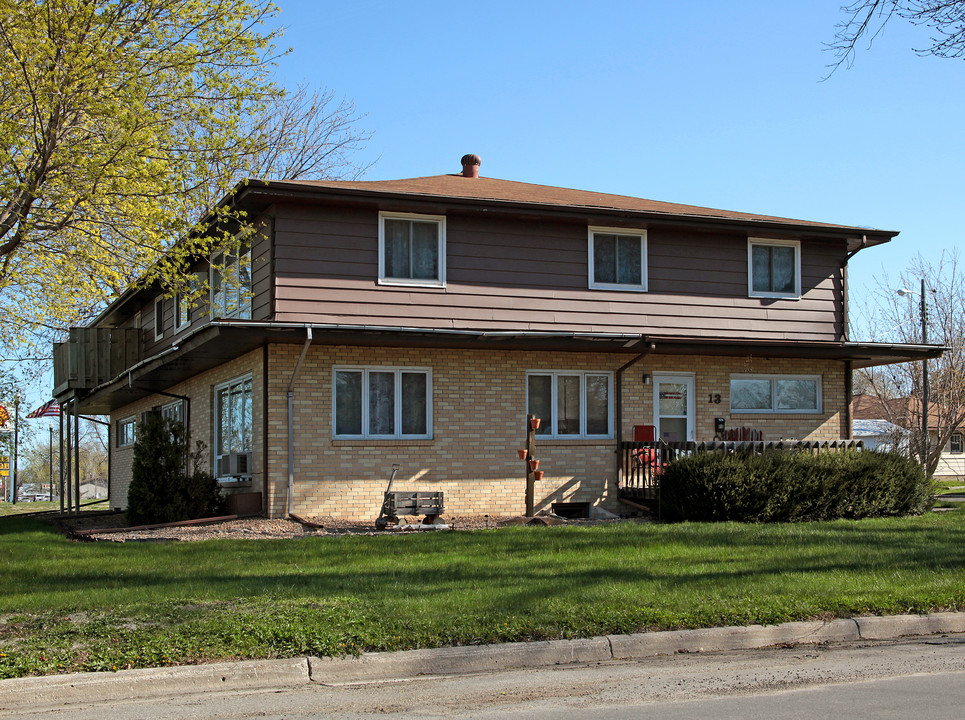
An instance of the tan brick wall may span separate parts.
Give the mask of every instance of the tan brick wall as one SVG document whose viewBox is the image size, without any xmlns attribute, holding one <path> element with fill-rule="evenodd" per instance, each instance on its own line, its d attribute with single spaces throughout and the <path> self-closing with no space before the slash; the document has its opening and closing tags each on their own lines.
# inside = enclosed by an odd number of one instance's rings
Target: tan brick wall
<svg viewBox="0 0 965 720">
<path fill-rule="evenodd" d="M 516 514 L 524 511 L 524 468 L 515 451 L 524 444 L 527 369 L 614 371 L 632 356 L 597 353 L 550 353 L 312 346 L 294 384 L 294 512 L 304 515 L 331 515 L 349 518 L 376 518 L 393 462 L 401 465 L 394 490 L 443 490 L 448 514 Z M 652 424 L 652 386 L 643 383 L 644 372 L 695 372 L 697 440 L 713 439 L 713 417 L 724 416 L 729 427 L 745 425 L 763 430 L 766 441 L 787 438 L 829 440 L 841 438 L 844 402 L 844 366 L 841 362 L 689 356 L 649 356 L 632 367 L 624 375 L 624 437 L 631 440 L 633 424 Z M 333 365 L 432 367 L 433 435 L 432 440 L 332 440 L 331 378 Z M 592 502 L 613 511 L 620 510 L 614 494 L 617 472 L 616 441 L 568 441 L 539 439 L 536 454 L 546 475 L 536 489 L 536 510 L 548 508 L 554 502 Z M 823 413 L 730 415 L 728 390 L 730 373 L 814 373 L 822 376 Z M 271 515 L 278 516 L 286 512 L 288 472 L 287 435 L 287 385 L 302 347 L 298 345 L 271 345 L 269 365 L 269 487 Z M 714 394 L 721 394 L 720 404 L 706 402 Z"/>
<path fill-rule="evenodd" d="M 243 490 L 261 492 L 264 485 L 264 473 L 262 460 L 263 426 L 262 380 L 263 374 L 262 350 L 258 349 L 200 375 L 166 389 L 169 393 L 190 397 L 190 429 L 192 452 L 197 439 L 206 444 L 207 470 L 212 470 L 214 442 L 213 394 L 214 386 L 250 373 L 252 379 L 253 450 L 252 455 L 253 465 L 252 486 Z M 113 508 L 126 509 L 134 447 L 116 448 L 117 420 L 133 416 L 139 420 L 142 413 L 152 408 L 172 402 L 176 399 L 155 394 L 117 410 L 111 414 L 112 454 L 110 503 Z"/>
</svg>

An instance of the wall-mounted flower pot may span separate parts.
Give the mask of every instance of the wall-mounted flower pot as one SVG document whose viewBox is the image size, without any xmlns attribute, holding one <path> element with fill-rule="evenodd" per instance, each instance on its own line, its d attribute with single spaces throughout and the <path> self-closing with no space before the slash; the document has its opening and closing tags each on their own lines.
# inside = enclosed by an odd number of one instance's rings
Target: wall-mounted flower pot
<svg viewBox="0 0 965 720">
<path fill-rule="evenodd" d="M 535 471 L 538 469 L 540 461 L 539 459 L 538 459 L 533 458 L 529 459 L 529 466 L 531 470 Z"/>
<path fill-rule="evenodd" d="M 531 418 L 530 420 L 530 424 L 531 428 L 535 430 L 539 428 L 540 426 L 541 419 L 539 418 Z"/>
<path fill-rule="evenodd" d="M 541 481 L 543 477 L 544 473 L 544 471 L 540 471 L 538 470 L 534 472 L 534 477 L 535 481 Z"/>
<path fill-rule="evenodd" d="M 518 455 L 520 459 L 524 460 L 526 459 L 528 454 L 528 450 L 526 449 L 518 449 Z"/>
</svg>

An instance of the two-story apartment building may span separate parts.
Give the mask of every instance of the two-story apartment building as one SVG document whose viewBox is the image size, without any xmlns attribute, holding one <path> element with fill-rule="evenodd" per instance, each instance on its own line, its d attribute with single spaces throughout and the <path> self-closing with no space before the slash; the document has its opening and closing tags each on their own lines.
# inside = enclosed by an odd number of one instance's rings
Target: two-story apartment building
<svg viewBox="0 0 965 720">
<path fill-rule="evenodd" d="M 521 513 L 524 500 L 524 469 L 515 449 L 523 446 L 527 413 L 543 418 L 536 440 L 543 476 L 536 487 L 537 510 L 558 502 L 584 502 L 619 510 L 613 489 L 621 471 L 619 445 L 643 424 L 664 440 L 711 440 L 725 427 L 749 427 L 766 439 L 832 440 L 850 437 L 851 368 L 935 356 L 940 348 L 848 342 L 847 262 L 856 251 L 890 241 L 897 233 L 726 211 L 480 177 L 478 156 L 465 156 L 461 173 L 392 181 L 248 181 L 227 200 L 244 209 L 260 228 L 250 242 L 193 266 L 200 280 L 210 282 L 209 299 L 193 307 L 152 287 L 130 290 L 58 349 L 55 396 L 79 412 L 110 414 L 112 428 L 111 505 L 124 508 L 137 420 L 151 409 L 182 419 L 210 449 L 212 470 L 237 486 L 225 491 L 259 493 L 265 513 L 368 518 L 377 516 L 391 466 L 400 464 L 395 490 L 443 490 L 448 513 Z"/>
</svg>

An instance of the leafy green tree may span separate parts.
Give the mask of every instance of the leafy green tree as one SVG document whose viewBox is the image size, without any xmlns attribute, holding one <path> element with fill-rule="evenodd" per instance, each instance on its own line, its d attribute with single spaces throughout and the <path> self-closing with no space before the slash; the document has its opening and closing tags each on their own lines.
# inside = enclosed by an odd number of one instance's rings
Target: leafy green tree
<svg viewBox="0 0 965 720">
<path fill-rule="evenodd" d="M 300 89 L 289 96 L 271 80 L 279 32 L 271 25 L 278 10 L 269 0 L 0 0 L 0 213 L 0 313 L 6 346 L 18 347 L 89 317 L 140 276 L 151 282 L 162 278 L 179 290 L 177 269 L 184 254 L 207 253 L 218 238 L 195 234 L 201 213 L 242 178 L 265 171 L 317 177 L 359 171 L 347 157 L 369 137 L 353 127 L 358 117 L 351 102 L 336 102 L 330 93 Z"/>
</svg>

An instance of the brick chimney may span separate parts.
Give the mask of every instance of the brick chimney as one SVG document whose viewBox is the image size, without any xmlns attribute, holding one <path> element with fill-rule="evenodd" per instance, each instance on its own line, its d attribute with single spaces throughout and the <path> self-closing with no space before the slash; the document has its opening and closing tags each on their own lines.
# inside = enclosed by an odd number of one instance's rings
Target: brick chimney
<svg viewBox="0 0 965 720">
<path fill-rule="evenodd" d="M 461 159 L 463 177 L 472 178 L 479 178 L 479 168 L 481 164 L 481 159 L 478 155 L 472 154 L 466 154 Z"/>
</svg>

